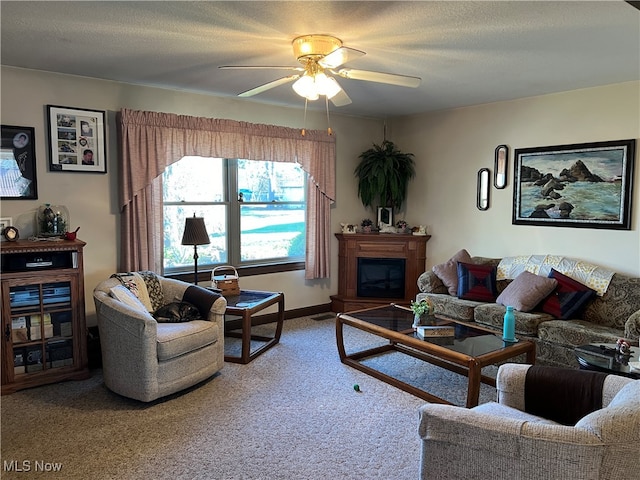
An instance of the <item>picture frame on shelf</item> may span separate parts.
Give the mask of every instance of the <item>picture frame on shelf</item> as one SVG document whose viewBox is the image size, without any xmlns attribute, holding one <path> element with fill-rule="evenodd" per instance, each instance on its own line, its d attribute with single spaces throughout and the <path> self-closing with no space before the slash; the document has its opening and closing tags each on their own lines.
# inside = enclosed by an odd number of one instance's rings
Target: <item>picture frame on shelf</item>
<svg viewBox="0 0 640 480">
<path fill-rule="evenodd" d="M 634 163 L 636 148 L 636 139 L 516 149 L 514 153 L 514 192 L 512 224 L 521 225 L 552 226 L 628 230 L 632 227 L 630 213 L 632 200 Z"/>
<path fill-rule="evenodd" d="M 6 227 L 12 226 L 12 218 L 10 217 L 1 217 L 0 220 L 0 241 L 4 241 L 3 233 Z"/>
<path fill-rule="evenodd" d="M 497 189 L 502 189 L 506 188 L 507 183 L 509 150 L 507 145 L 502 144 L 496 147 L 494 154 L 494 187 Z"/>
<path fill-rule="evenodd" d="M 50 154 L 49 161 L 50 171 L 57 172 L 107 173 L 106 152 L 106 136 L 105 111 L 47 105 L 48 133 Z"/>
<path fill-rule="evenodd" d="M 0 160 L 2 167 L 0 171 L 0 199 L 5 200 L 30 200 L 38 198 L 37 185 L 37 174 L 35 152 L 35 129 L 32 127 L 1 125 L 1 137 Z"/>
<path fill-rule="evenodd" d="M 393 226 L 393 207 L 382 207 L 378 206 L 377 209 L 377 227 L 384 226 Z"/>
</svg>

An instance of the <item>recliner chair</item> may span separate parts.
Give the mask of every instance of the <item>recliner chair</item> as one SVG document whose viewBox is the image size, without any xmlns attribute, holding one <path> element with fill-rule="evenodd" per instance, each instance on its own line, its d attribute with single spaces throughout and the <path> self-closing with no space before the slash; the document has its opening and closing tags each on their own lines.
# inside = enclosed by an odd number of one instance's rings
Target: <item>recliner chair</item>
<svg viewBox="0 0 640 480">
<path fill-rule="evenodd" d="M 537 367 L 521 364 L 506 364 L 499 367 L 497 379 L 498 402 L 489 402 L 470 409 L 447 405 L 429 404 L 420 408 L 419 434 L 422 440 L 421 479 L 484 479 L 553 480 L 564 478 L 580 480 L 611 479 L 640 479 L 640 381 L 616 375 L 602 375 L 598 380 L 596 372 L 550 367 Z M 574 424 L 560 423 L 564 418 L 569 420 L 587 396 L 594 408 Z M 546 418 L 530 412 L 532 407 L 538 411 L 550 412 L 554 418 Z M 543 382 L 533 383 L 527 374 L 531 368 Z M 602 404 L 596 405 L 595 398 Z"/>
<path fill-rule="evenodd" d="M 220 370 L 224 363 L 224 315 L 226 308 L 226 299 L 218 294 L 198 286 L 156 275 L 151 272 L 135 272 L 128 274 L 117 274 L 99 284 L 93 293 L 97 316 L 102 355 L 103 373 L 105 385 L 111 390 L 121 395 L 146 402 L 152 401 L 194 385 L 210 377 Z M 198 307 L 202 319 L 182 322 L 160 323 L 151 314 L 161 306 L 184 300 Z"/>
</svg>

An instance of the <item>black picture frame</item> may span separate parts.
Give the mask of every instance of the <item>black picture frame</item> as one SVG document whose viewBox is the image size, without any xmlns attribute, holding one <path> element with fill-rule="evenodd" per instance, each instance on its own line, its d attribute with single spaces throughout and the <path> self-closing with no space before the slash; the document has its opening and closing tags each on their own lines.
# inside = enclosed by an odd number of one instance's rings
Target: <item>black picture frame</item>
<svg viewBox="0 0 640 480">
<path fill-rule="evenodd" d="M 49 163 L 50 171 L 58 172 L 103 173 L 107 172 L 105 111 L 51 105 L 47 105 L 48 134 L 49 146 Z"/>
<path fill-rule="evenodd" d="M 476 205 L 479 210 L 484 211 L 489 209 L 490 203 L 490 170 L 487 168 L 481 168 L 477 174 L 477 194 Z"/>
<path fill-rule="evenodd" d="M 393 226 L 393 207 L 382 207 L 378 206 L 377 209 L 377 227 L 387 225 Z"/>
<path fill-rule="evenodd" d="M 503 144 L 496 147 L 494 154 L 494 187 L 497 189 L 502 189 L 506 188 L 507 184 L 509 154 L 509 150 L 508 146 Z"/>
<path fill-rule="evenodd" d="M 514 153 L 514 192 L 512 224 L 521 225 L 551 226 L 608 229 L 630 230 L 633 186 L 633 177 L 636 149 L 636 139 L 516 149 Z"/>
<path fill-rule="evenodd" d="M 1 125 L 1 146 L 0 161 L 2 165 L 0 172 L 0 199 L 5 200 L 29 200 L 38 199 L 37 184 L 37 173 L 35 151 L 35 131 L 33 127 Z"/>
</svg>

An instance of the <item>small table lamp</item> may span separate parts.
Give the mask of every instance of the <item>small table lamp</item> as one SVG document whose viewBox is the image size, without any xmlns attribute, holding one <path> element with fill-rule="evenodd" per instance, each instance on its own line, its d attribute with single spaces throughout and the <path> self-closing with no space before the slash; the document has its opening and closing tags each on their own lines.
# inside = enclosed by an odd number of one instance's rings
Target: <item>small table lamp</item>
<svg viewBox="0 0 640 480">
<path fill-rule="evenodd" d="M 196 217 L 194 212 L 194 217 L 189 217 L 185 219 L 185 227 L 182 240 L 182 245 L 194 245 L 194 261 L 195 267 L 194 284 L 198 284 L 198 261 L 197 246 L 200 245 L 210 244 L 210 239 L 206 229 L 203 217 Z"/>
</svg>

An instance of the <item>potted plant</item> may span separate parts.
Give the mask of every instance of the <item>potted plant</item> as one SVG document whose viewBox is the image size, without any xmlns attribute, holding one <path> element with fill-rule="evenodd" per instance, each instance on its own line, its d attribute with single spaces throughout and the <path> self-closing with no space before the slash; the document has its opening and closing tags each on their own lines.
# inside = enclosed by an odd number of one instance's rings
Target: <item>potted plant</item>
<svg viewBox="0 0 640 480">
<path fill-rule="evenodd" d="M 376 205 L 400 209 L 405 199 L 409 180 L 415 176 L 415 166 L 412 153 L 403 153 L 392 141 L 384 140 L 380 146 L 373 143 L 373 147 L 358 155 L 361 161 L 355 170 L 355 174 L 358 179 L 358 195 L 365 207 L 372 207 Z"/>
<path fill-rule="evenodd" d="M 414 314 L 414 320 L 413 327 L 423 325 L 427 323 L 427 317 L 433 313 L 433 305 L 430 300 L 424 299 L 418 302 L 411 301 L 411 309 Z"/>
<path fill-rule="evenodd" d="M 368 218 L 362 220 L 361 224 L 362 230 L 363 228 L 363 233 L 371 233 L 373 224 L 372 220 Z"/>
</svg>

